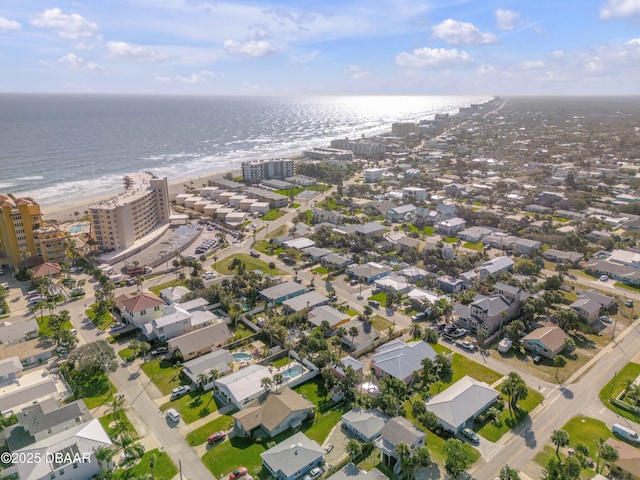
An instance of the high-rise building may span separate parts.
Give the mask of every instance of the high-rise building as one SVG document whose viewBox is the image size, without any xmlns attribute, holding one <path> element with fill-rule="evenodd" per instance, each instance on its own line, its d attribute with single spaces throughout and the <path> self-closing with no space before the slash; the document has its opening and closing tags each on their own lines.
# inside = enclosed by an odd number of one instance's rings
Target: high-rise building
<svg viewBox="0 0 640 480">
<path fill-rule="evenodd" d="M 166 177 L 159 178 L 148 172 L 144 172 L 135 175 L 125 176 L 125 193 L 108 201 L 89 206 L 93 236 L 101 250 L 126 249 L 153 230 L 157 226 L 170 221 L 170 208 L 168 194 L 168 186 Z"/>
<path fill-rule="evenodd" d="M 0 195 L 0 265 L 18 268 L 21 261 L 30 257 L 38 257 L 46 262 L 61 262 L 67 259 L 65 244 L 65 235 L 55 227 L 44 225 L 40 205 L 31 197 L 19 198 L 10 193 L 9 195 Z"/>
<path fill-rule="evenodd" d="M 274 179 L 283 179 L 287 177 L 291 177 L 295 175 L 295 165 L 292 159 L 280 158 L 276 159 L 247 161 L 242 163 L 243 179 L 248 182 L 257 183 L 263 180 Z"/>
</svg>

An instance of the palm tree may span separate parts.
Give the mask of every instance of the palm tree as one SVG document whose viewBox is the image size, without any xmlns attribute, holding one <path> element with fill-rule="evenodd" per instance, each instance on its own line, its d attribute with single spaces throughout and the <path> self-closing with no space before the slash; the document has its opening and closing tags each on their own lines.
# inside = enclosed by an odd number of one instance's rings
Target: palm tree
<svg viewBox="0 0 640 480">
<path fill-rule="evenodd" d="M 350 461 L 352 461 L 360 455 L 362 451 L 361 445 L 358 441 L 351 439 L 350 439 L 347 444 L 345 449 Z"/>
<path fill-rule="evenodd" d="M 567 446 L 569 443 L 569 436 L 567 432 L 561 429 L 552 431 L 551 440 L 554 445 L 556 445 L 556 455 L 558 459 L 560 459 L 559 452 L 559 448 Z"/>
<path fill-rule="evenodd" d="M 122 419 L 122 415 L 127 409 L 126 401 L 123 395 L 114 395 L 110 407 L 113 418 L 115 422 L 120 422 Z"/>
<path fill-rule="evenodd" d="M 506 465 L 500 470 L 499 480 L 520 480 L 520 477 L 517 471 L 507 465 Z"/>
<path fill-rule="evenodd" d="M 201 372 L 197 377 L 198 385 L 204 392 L 205 386 L 208 382 L 209 384 L 209 375 L 203 372 Z"/>
<path fill-rule="evenodd" d="M 350 327 L 348 332 L 351 337 L 351 345 L 353 349 L 355 349 L 354 340 L 355 336 L 356 336 L 359 334 L 358 329 L 355 325 L 351 327 Z"/>
<path fill-rule="evenodd" d="M 129 435 L 122 435 L 120 438 L 120 445 L 123 452 L 126 460 L 136 460 L 142 457 L 144 453 L 145 449 L 143 445 L 135 442 L 133 438 Z"/>
<path fill-rule="evenodd" d="M 285 382 L 282 373 L 277 372 L 279 373 L 274 374 L 273 377 L 273 382 L 275 385 L 275 392 L 276 394 L 278 390 L 278 386 Z"/>
<path fill-rule="evenodd" d="M 619 454 L 617 449 L 613 446 L 609 444 L 604 443 L 599 446 L 597 454 L 598 456 L 598 465 L 601 458 L 606 462 L 614 462 L 619 459 Z M 601 473 L 604 466 L 604 464 L 598 471 L 598 466 L 596 468 L 596 472 Z"/>
<path fill-rule="evenodd" d="M 103 461 L 106 468 L 106 470 L 109 471 L 111 470 L 111 465 L 114 452 L 113 448 L 105 446 L 103 446 L 96 449 L 94 453 L 97 460 L 98 460 L 99 466 L 102 472 Z"/>
<path fill-rule="evenodd" d="M 523 379 L 515 372 L 510 372 L 506 380 L 502 383 L 501 390 L 507 397 L 508 405 L 510 413 L 513 419 L 513 411 L 515 410 L 520 399 L 524 400 L 528 395 L 528 389 Z"/>
<path fill-rule="evenodd" d="M 417 339 L 421 337 L 422 333 L 422 330 L 419 324 L 414 322 L 410 328 L 409 332 L 413 339 Z"/>
<path fill-rule="evenodd" d="M 265 377 L 261 379 L 261 387 L 266 391 L 270 390 L 273 383 L 272 379 L 268 377 Z"/>
<path fill-rule="evenodd" d="M 157 460 L 157 457 L 155 453 L 153 453 L 149 458 L 149 465 L 151 477 L 152 480 L 154 477 L 153 471 Z"/>
</svg>

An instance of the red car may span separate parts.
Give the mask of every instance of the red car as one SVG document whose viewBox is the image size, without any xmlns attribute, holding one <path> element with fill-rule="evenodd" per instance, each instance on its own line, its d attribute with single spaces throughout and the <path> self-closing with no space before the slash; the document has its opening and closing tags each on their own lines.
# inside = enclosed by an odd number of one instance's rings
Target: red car
<svg viewBox="0 0 640 480">
<path fill-rule="evenodd" d="M 231 472 L 228 479 L 233 480 L 238 479 L 246 475 L 248 471 L 246 467 L 240 467 Z"/>
<path fill-rule="evenodd" d="M 210 435 L 207 440 L 208 444 L 212 444 L 224 439 L 226 437 L 226 433 L 224 431 L 220 431 Z"/>
</svg>

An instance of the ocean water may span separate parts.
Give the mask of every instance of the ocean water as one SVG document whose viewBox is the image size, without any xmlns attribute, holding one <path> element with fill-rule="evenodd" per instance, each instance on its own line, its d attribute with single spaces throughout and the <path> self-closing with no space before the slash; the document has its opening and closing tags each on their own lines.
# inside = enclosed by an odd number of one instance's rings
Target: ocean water
<svg viewBox="0 0 640 480">
<path fill-rule="evenodd" d="M 194 177 L 215 171 L 239 167 L 242 161 L 301 154 L 302 150 L 316 146 L 327 146 L 333 138 L 368 136 L 390 130 L 392 122 L 431 119 L 435 113 L 455 113 L 459 107 L 490 100 L 485 96 L 335 96 L 313 97 L 214 97 L 0 94 L 0 192 L 33 196 L 44 205 L 84 198 L 122 187 L 123 174 L 145 170 L 166 177 L 171 181 Z"/>
</svg>

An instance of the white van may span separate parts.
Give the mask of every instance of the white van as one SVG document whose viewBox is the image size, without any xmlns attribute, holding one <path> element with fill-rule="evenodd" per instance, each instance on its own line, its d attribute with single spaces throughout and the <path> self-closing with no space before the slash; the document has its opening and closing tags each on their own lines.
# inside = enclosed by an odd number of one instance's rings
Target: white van
<svg viewBox="0 0 640 480">
<path fill-rule="evenodd" d="M 640 444 L 640 437 L 637 432 L 633 430 L 617 423 L 612 425 L 612 433 L 618 437 L 623 439 L 635 445 Z"/>
</svg>

